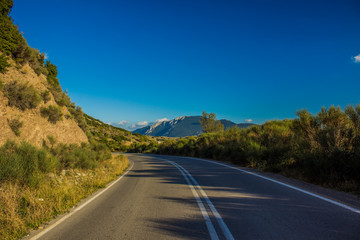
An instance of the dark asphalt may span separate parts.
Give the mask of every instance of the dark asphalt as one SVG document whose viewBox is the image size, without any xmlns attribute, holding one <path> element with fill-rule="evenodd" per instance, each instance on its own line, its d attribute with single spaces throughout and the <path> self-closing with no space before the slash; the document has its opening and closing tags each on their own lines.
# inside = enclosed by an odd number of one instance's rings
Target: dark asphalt
<svg viewBox="0 0 360 240">
<path fill-rule="evenodd" d="M 193 192 L 179 169 L 164 159 L 177 163 L 190 173 L 199 184 L 211 201 L 227 227 L 235 239 L 342 239 L 360 239 L 360 214 L 351 211 L 270 181 L 226 167 L 203 161 L 182 157 L 127 154 L 128 158 L 134 163 L 132 170 L 117 183 L 99 197 L 45 234 L 39 239 L 201 239 L 210 239 L 208 228 Z M 225 239 L 225 235 L 205 199 L 202 196 L 201 200 L 220 240 Z M 200 190 L 195 188 L 197 194 L 201 196 Z"/>
</svg>

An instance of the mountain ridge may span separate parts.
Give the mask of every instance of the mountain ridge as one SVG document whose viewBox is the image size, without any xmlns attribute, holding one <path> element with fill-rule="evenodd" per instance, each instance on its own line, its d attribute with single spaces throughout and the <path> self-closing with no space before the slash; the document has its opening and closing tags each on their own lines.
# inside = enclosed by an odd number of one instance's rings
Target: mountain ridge
<svg viewBox="0 0 360 240">
<path fill-rule="evenodd" d="M 172 120 L 168 120 L 157 122 L 152 125 L 137 129 L 132 132 L 137 133 L 144 135 L 154 136 L 177 137 L 182 137 L 200 135 L 203 131 L 201 126 L 200 121 L 201 116 L 182 116 Z M 229 120 L 221 119 L 221 123 L 223 124 L 225 129 L 236 126 L 240 128 L 245 128 L 255 124 L 249 123 L 241 123 L 237 124 Z"/>
</svg>

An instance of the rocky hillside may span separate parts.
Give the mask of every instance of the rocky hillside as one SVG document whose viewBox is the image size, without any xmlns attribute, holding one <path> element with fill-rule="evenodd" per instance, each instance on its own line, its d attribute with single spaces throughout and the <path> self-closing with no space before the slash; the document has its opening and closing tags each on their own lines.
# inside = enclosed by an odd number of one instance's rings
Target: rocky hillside
<svg viewBox="0 0 360 240">
<path fill-rule="evenodd" d="M 201 134 L 203 132 L 202 128 L 200 124 L 200 116 L 183 116 L 174 119 L 170 121 L 164 121 L 158 122 L 150 126 L 149 126 L 135 130 L 134 133 L 139 133 L 145 135 L 154 136 L 177 137 L 193 136 Z M 240 128 L 245 128 L 254 124 L 249 123 L 244 123 L 236 124 L 228 120 L 223 119 L 219 121 L 224 125 L 225 129 L 236 126 Z"/>
</svg>

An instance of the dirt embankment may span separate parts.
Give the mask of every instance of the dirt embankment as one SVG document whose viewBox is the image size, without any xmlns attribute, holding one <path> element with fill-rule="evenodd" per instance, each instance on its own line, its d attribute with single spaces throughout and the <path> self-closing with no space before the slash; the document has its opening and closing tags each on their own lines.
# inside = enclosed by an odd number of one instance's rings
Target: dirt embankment
<svg viewBox="0 0 360 240">
<path fill-rule="evenodd" d="M 50 94 L 50 100 L 44 104 L 43 100 L 35 109 L 27 109 L 23 111 L 15 107 L 8 106 L 8 100 L 0 90 L 0 145 L 4 144 L 8 139 L 17 141 L 26 140 L 34 145 L 41 146 L 44 140 L 47 141 L 47 136 L 51 136 L 55 137 L 57 143 L 63 143 L 68 144 L 72 143 L 79 144 L 82 142 L 88 142 L 88 138 L 82 129 L 78 125 L 74 119 L 64 117 L 59 121 L 54 124 L 50 122 L 40 114 L 40 108 L 45 106 L 46 107 L 50 105 L 57 105 L 51 93 Z M 11 66 L 5 74 L 0 74 L 0 81 L 4 84 L 14 81 L 21 83 L 28 83 L 29 87 L 31 85 L 40 93 L 48 89 L 48 84 L 45 76 L 43 75 L 38 76 L 28 64 L 22 67 L 16 66 L 14 62 L 11 60 Z M 17 119 L 23 123 L 20 129 L 21 134 L 17 137 L 10 127 L 9 122 L 14 119 Z M 66 107 L 60 107 L 64 115 L 70 115 Z"/>
</svg>

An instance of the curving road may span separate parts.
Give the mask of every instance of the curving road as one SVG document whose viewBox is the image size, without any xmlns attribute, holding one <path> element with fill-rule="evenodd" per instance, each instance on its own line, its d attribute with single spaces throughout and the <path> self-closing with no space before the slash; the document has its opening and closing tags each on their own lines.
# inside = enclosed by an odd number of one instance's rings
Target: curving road
<svg viewBox="0 0 360 240">
<path fill-rule="evenodd" d="M 360 213 L 359 208 L 341 203 L 335 199 L 331 200 L 305 188 L 286 183 L 286 179 L 276 180 L 270 175 L 242 169 L 221 163 L 198 159 L 169 156 L 127 154 L 133 164 L 132 169 L 121 179 L 95 199 L 67 218 L 34 236 L 32 239 L 189 239 L 339 239 L 360 239 Z"/>
</svg>

